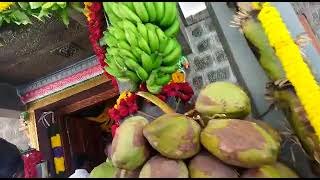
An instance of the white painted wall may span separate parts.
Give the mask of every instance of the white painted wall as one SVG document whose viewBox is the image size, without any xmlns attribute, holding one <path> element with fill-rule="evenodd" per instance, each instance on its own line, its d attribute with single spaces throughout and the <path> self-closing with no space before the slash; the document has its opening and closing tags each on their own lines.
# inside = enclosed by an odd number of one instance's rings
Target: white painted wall
<svg viewBox="0 0 320 180">
<path fill-rule="evenodd" d="M 20 112 L 18 111 L 9 110 L 5 109 L 0 109 L 0 137 L 7 140 L 9 142 L 16 145 L 19 149 L 23 150 L 27 150 L 29 146 L 29 140 L 25 134 L 23 132 L 19 131 L 20 124 L 19 120 Z"/>
<path fill-rule="evenodd" d="M 183 13 L 186 19 L 189 16 L 193 15 L 205 9 L 206 9 L 205 3 L 203 2 L 179 2 L 179 4 Z"/>
</svg>

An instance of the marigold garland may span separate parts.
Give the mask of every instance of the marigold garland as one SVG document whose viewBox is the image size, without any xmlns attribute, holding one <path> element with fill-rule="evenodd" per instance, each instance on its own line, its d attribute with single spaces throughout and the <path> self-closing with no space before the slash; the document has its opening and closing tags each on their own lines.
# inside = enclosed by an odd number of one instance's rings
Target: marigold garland
<svg viewBox="0 0 320 180">
<path fill-rule="evenodd" d="M 105 71 L 104 66 L 108 66 L 105 62 L 105 48 L 103 48 L 99 45 L 99 41 L 100 39 L 103 35 L 103 30 L 105 20 L 104 15 L 103 7 L 101 2 L 94 2 L 90 3 L 86 3 L 86 4 L 88 11 L 88 20 L 89 34 L 90 32 L 89 38 L 94 50 L 94 51 L 98 58 L 100 64 L 103 69 L 104 73 L 108 76 L 107 77 L 111 79 L 113 86 L 117 91 L 118 89 L 118 85 L 116 79 Z"/>
<path fill-rule="evenodd" d="M 13 2 L 0 2 L 0 12 L 4 11 L 11 8 L 9 7 L 15 3 Z"/>
<path fill-rule="evenodd" d="M 278 56 L 281 63 L 283 67 L 287 77 L 294 87 L 297 94 L 307 114 L 308 118 L 319 139 L 320 137 L 320 118 L 319 114 L 320 110 L 320 88 L 311 71 L 306 63 L 305 63 L 298 47 L 292 38 L 284 23 L 283 22 L 280 14 L 275 7 L 274 7 L 269 3 L 264 3 L 258 17 L 268 37 L 270 44 L 274 47 L 276 55 Z"/>
</svg>

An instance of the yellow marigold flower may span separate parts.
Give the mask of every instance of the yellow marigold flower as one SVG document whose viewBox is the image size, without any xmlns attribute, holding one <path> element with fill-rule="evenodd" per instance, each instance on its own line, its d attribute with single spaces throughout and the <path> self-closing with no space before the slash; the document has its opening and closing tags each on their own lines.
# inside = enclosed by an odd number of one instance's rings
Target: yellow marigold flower
<svg viewBox="0 0 320 180">
<path fill-rule="evenodd" d="M 260 2 L 252 2 L 252 5 L 253 9 L 258 10 L 260 10 L 262 8 L 260 4 Z"/>
<path fill-rule="evenodd" d="M 54 161 L 55 169 L 56 174 L 59 174 L 61 171 L 61 173 L 65 171 L 65 168 L 64 159 L 65 158 L 61 157 L 60 158 L 54 157 Z"/>
<path fill-rule="evenodd" d="M 85 7 L 84 8 L 84 12 L 85 10 L 84 14 L 87 18 L 87 21 L 90 21 L 89 13 L 90 13 L 89 7 L 92 5 L 92 2 L 84 2 Z"/>
<path fill-rule="evenodd" d="M 10 6 L 14 4 L 14 2 L 0 2 L 0 12 L 6 10 L 10 8 Z"/>
<path fill-rule="evenodd" d="M 178 70 L 177 72 L 176 70 L 176 72 L 172 74 L 172 82 L 177 83 L 181 83 L 185 82 L 185 74 L 182 72 Z"/>
<path fill-rule="evenodd" d="M 125 91 L 123 91 L 119 97 L 116 102 L 116 105 L 114 105 L 114 108 L 117 109 L 122 99 L 125 99 L 131 96 L 131 92 Z"/>
<path fill-rule="evenodd" d="M 56 135 L 51 137 L 51 147 L 53 148 L 61 146 L 61 141 L 60 134 L 58 134 Z"/>
<path fill-rule="evenodd" d="M 300 52 L 299 48 L 292 38 L 286 26 L 283 22 L 279 12 L 278 12 L 276 8 L 271 6 L 270 3 L 264 3 L 258 17 L 266 33 L 270 43 L 274 48 L 275 52 L 279 59 L 283 67 L 287 77 L 294 87 L 297 95 L 301 102 L 307 114 L 308 118 L 318 137 L 320 138 L 320 118 L 319 114 L 320 110 L 320 88 L 311 71 L 308 66 L 305 62 Z"/>
</svg>

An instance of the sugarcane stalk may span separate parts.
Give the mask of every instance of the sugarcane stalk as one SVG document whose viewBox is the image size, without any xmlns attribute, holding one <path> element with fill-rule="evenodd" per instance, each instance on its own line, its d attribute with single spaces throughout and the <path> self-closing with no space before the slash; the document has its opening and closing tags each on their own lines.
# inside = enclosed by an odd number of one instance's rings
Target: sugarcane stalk
<svg viewBox="0 0 320 180">
<path fill-rule="evenodd" d="M 314 130 L 311 126 L 304 109 L 293 88 L 279 89 L 273 89 L 271 94 L 275 102 L 277 107 L 283 111 L 285 115 L 288 122 L 301 143 L 303 148 L 308 155 L 312 163 L 314 173 L 319 175 L 320 169 L 320 144 L 319 139 L 316 135 Z M 270 45 L 266 35 L 263 28 L 259 22 L 252 17 L 251 17 L 241 23 L 242 31 L 249 42 L 258 50 L 259 58 L 259 62 L 261 66 L 264 70 L 269 78 L 274 82 L 277 80 L 286 78 L 284 72 L 280 64 L 278 63 L 279 61 L 275 54 L 273 49 Z"/>
</svg>

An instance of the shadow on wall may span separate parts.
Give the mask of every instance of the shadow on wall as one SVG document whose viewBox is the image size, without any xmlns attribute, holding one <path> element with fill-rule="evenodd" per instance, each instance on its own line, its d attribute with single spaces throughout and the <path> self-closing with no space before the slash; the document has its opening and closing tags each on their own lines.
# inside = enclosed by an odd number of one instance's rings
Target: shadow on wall
<svg viewBox="0 0 320 180">
<path fill-rule="evenodd" d="M 17 89 L 14 87 L 8 84 L 4 83 L 0 83 L 0 108 L 5 109 L 13 110 L 22 111 L 24 110 L 24 106 L 22 102 L 21 103 L 20 98 L 17 93 Z M 0 116 L 1 118 L 1 113 Z"/>
</svg>

